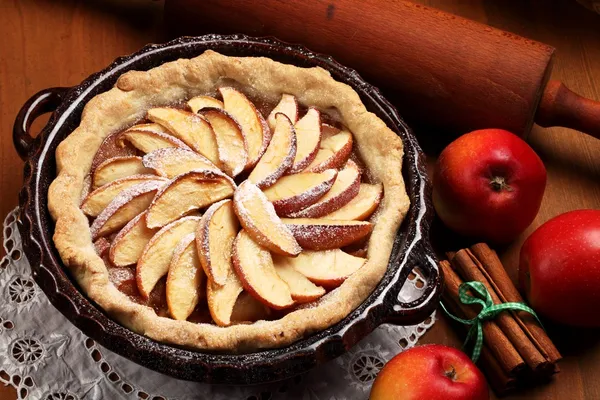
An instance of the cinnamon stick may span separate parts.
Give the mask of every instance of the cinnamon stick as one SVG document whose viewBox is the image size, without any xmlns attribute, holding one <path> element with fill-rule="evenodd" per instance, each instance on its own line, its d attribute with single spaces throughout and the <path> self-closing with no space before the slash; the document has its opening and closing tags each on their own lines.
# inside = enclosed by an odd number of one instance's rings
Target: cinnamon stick
<svg viewBox="0 0 600 400">
<path fill-rule="evenodd" d="M 502 312 L 496 317 L 495 321 L 502 331 L 517 350 L 527 365 L 534 371 L 545 371 L 551 368 L 551 364 L 547 359 L 533 343 L 510 312 Z M 459 250 L 451 261 L 453 266 L 457 269 L 459 273 L 465 280 L 481 282 L 486 288 L 490 294 L 494 304 L 502 304 L 501 300 L 487 278 L 482 272 L 483 268 L 479 263 L 478 259 L 467 249 Z"/>
<path fill-rule="evenodd" d="M 515 287 L 503 266 L 496 252 L 484 243 L 480 243 L 471 247 L 471 251 L 477 258 L 480 262 L 490 281 L 493 282 L 496 291 L 503 302 L 523 302 L 523 298 Z M 552 363 L 559 361 L 562 357 L 560 353 L 538 322 L 531 314 L 521 311 L 515 313 L 517 320 L 532 341 L 547 358 Z"/>
<path fill-rule="evenodd" d="M 489 348 L 487 344 L 484 343 L 478 363 L 485 374 L 488 382 L 496 394 L 503 394 L 515 388 L 517 382 L 514 375 L 509 375 L 502 367 Z M 450 301 L 445 299 L 444 301 L 447 308 L 456 316 L 462 318 L 468 318 L 458 305 L 458 303 L 453 299 Z M 465 331 L 469 330 L 467 325 L 461 325 Z M 446 267 L 450 268 L 449 263 Z"/>
<path fill-rule="evenodd" d="M 523 359 L 510 341 L 494 321 L 485 321 L 482 325 L 484 337 L 484 341 L 488 346 L 490 351 L 496 359 L 502 370 L 509 376 L 513 376 L 525 367 L 525 363 Z M 449 261 L 441 261 L 440 265 L 444 275 L 445 289 L 443 296 L 445 304 L 453 310 L 459 310 L 462 315 L 469 319 L 475 318 L 479 312 L 475 308 L 458 302 L 458 288 L 463 282 L 451 267 Z"/>
</svg>

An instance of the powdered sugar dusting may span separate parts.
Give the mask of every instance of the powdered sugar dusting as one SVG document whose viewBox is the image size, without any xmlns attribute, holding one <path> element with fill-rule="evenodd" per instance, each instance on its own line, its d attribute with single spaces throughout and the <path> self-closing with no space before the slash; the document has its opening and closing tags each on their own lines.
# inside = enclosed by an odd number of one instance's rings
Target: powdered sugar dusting
<svg viewBox="0 0 600 400">
<path fill-rule="evenodd" d="M 228 171 L 231 176 L 235 176 L 242 172 L 246 165 L 248 157 L 245 140 L 243 135 L 241 126 L 232 115 L 223 110 L 214 108 L 206 108 L 200 112 L 210 125 L 215 135 L 218 147 L 219 158 Z"/>
<path fill-rule="evenodd" d="M 272 185 L 292 166 L 296 153 L 297 148 L 296 135 L 294 128 L 289 119 L 285 114 L 279 113 L 276 115 L 277 119 L 276 128 L 272 138 L 265 152 L 250 175 L 248 179 L 260 187 L 268 187 Z M 282 159 L 280 149 L 287 149 L 287 152 Z"/>
<path fill-rule="evenodd" d="M 337 249 L 357 241 L 361 239 L 370 233 L 372 229 L 372 223 L 364 221 L 341 221 L 318 219 L 285 219 L 282 220 L 301 246 L 306 249 L 316 250 Z"/>
<path fill-rule="evenodd" d="M 333 169 L 322 172 L 323 180 L 317 184 L 300 193 L 288 197 L 284 197 L 273 201 L 272 202 L 277 213 L 282 216 L 288 216 L 303 209 L 308 204 L 312 204 L 325 195 L 332 187 L 337 176 L 337 171 Z M 281 179 L 267 190 L 276 190 L 276 186 L 280 184 L 284 184 L 286 183 L 282 180 L 287 178 L 290 180 L 296 177 L 299 177 L 303 174 L 295 174 Z M 268 193 L 266 192 L 267 197 L 269 197 Z"/>
<path fill-rule="evenodd" d="M 178 147 L 168 147 L 155 150 L 145 155 L 142 160 L 144 166 L 155 170 L 162 175 L 164 175 L 164 171 L 170 164 L 190 162 L 199 162 L 218 170 L 218 168 L 206 157 L 188 148 Z"/>
<path fill-rule="evenodd" d="M 331 188 L 320 200 L 304 209 L 288 215 L 293 218 L 317 218 L 328 214 L 337 209 L 341 208 L 358 195 L 360 188 L 360 182 L 361 174 L 356 165 L 353 161 L 349 160 L 345 168 L 337 176 L 336 180 Z"/>
<path fill-rule="evenodd" d="M 91 225 L 90 230 L 93 238 L 95 238 L 99 231 L 116 212 L 125 205 L 137 197 L 150 192 L 156 192 L 166 185 L 165 181 L 152 180 L 154 181 L 143 182 L 134 186 L 124 190 L 116 197 L 111 202 L 98 216 Z"/>
<path fill-rule="evenodd" d="M 142 132 L 147 135 L 151 135 L 158 139 L 168 143 L 172 146 L 181 148 L 192 151 L 190 147 L 182 141 L 174 136 L 153 127 L 147 128 L 136 128 L 140 126 L 135 126 L 121 133 L 119 139 L 117 139 L 121 141 L 126 140 L 136 147 L 137 147 L 135 142 L 134 135 L 138 135 Z M 158 125 L 156 124 L 147 124 L 150 125 Z"/>
<path fill-rule="evenodd" d="M 272 203 L 270 203 L 262 191 L 255 185 L 249 181 L 244 181 L 234 193 L 234 205 L 235 211 L 243 226 L 252 234 L 264 235 L 266 237 L 260 238 L 255 238 L 264 245 L 265 241 L 282 239 L 288 242 L 296 243 L 290 230 L 286 227 L 278 216 Z M 277 237 L 268 237 L 265 232 L 274 233 Z M 298 245 L 298 252 L 300 251 Z"/>
<path fill-rule="evenodd" d="M 224 199 L 213 204 L 208 208 L 202 217 L 199 226 L 199 230 L 205 231 L 197 235 L 196 246 L 200 254 L 210 263 L 210 244 L 209 229 L 210 221 L 217 210 L 226 203 L 231 202 L 231 199 Z"/>
</svg>

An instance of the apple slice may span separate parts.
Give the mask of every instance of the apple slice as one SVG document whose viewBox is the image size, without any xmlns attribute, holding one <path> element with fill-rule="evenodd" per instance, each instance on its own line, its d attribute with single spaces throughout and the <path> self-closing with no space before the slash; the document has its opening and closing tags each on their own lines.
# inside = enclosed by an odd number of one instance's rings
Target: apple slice
<svg viewBox="0 0 600 400">
<path fill-rule="evenodd" d="M 282 280 L 288 284 L 292 297 L 296 302 L 303 303 L 314 301 L 324 295 L 326 291 L 324 288 L 316 285 L 300 273 L 287 262 L 283 262 L 280 260 L 294 259 L 289 257 L 274 255 L 273 260 L 276 272 Z"/>
<path fill-rule="evenodd" d="M 294 128 L 296 132 L 297 142 L 297 150 L 293 164 L 288 173 L 292 174 L 300 172 L 309 166 L 317 156 L 319 150 L 322 137 L 320 112 L 316 109 L 311 107 L 303 117 L 295 124 Z"/>
<path fill-rule="evenodd" d="M 136 148 L 144 153 L 148 153 L 161 148 L 176 147 L 190 149 L 184 142 L 173 136 L 161 126 L 157 124 L 140 124 L 142 125 L 137 125 L 119 134 L 117 141 L 120 146 L 125 146 L 125 141 L 127 141 Z"/>
<path fill-rule="evenodd" d="M 369 237 L 366 237 L 361 240 L 353 243 L 340 249 L 344 252 L 357 257 L 367 258 L 368 253 L 369 241 Z"/>
<path fill-rule="evenodd" d="M 268 124 L 271 130 L 274 130 L 276 125 L 275 116 L 278 113 L 282 113 L 286 115 L 294 125 L 298 120 L 298 104 L 295 96 L 288 94 L 283 94 L 280 101 L 270 113 L 267 119 Z"/>
<path fill-rule="evenodd" d="M 102 237 L 101 237 L 93 243 L 97 254 L 102 258 L 104 258 L 107 254 L 110 249 L 111 244 L 110 243 L 106 238 Z"/>
<path fill-rule="evenodd" d="M 363 266 L 366 261 L 366 259 L 349 255 L 338 249 L 322 251 L 304 251 L 295 258 L 278 256 L 275 259 L 276 265 L 283 265 L 293 269 L 315 284 L 330 288 L 336 287 L 340 285 L 350 276 Z"/>
<path fill-rule="evenodd" d="M 168 268 L 168 273 L 166 283 L 166 298 L 169 311 L 172 317 L 176 320 L 186 320 L 194 310 L 201 296 L 200 291 L 204 289 L 202 282 L 205 278 L 197 253 L 194 242 L 195 240 L 195 234 L 191 233 L 182 238 L 173 251 L 173 255 Z"/>
<path fill-rule="evenodd" d="M 371 233 L 372 229 L 372 223 L 363 221 L 349 221 L 320 219 L 298 218 L 282 218 L 282 222 L 288 227 L 302 248 L 312 250 L 323 250 L 340 248 L 355 242 L 365 237 Z"/>
<path fill-rule="evenodd" d="M 283 224 L 281 220 L 277 215 L 273 206 L 261 190 L 255 185 L 248 181 L 244 181 L 237 189 L 234 194 L 234 210 L 241 224 L 255 240 L 261 245 L 278 254 L 293 256 L 299 254 L 302 249 L 288 228 Z"/>
<path fill-rule="evenodd" d="M 223 99 L 224 109 L 241 125 L 246 142 L 248 157 L 248 163 L 247 167 L 251 167 L 256 164 L 265 151 L 271 139 L 271 132 L 264 118 L 256 108 L 253 103 L 248 100 L 244 94 L 231 87 L 223 87 L 218 89 Z"/>
<path fill-rule="evenodd" d="M 294 304 L 289 287 L 284 280 L 282 280 L 276 272 L 270 252 L 256 243 L 246 231 L 242 230 L 237 236 L 234 242 L 232 259 L 235 270 L 245 290 L 258 300 L 270 307 L 276 309 L 283 309 L 289 307 Z"/>
<path fill-rule="evenodd" d="M 322 139 L 316 156 L 313 161 L 309 164 L 305 171 L 310 172 L 320 172 L 326 169 L 334 168 L 338 168 L 345 164 L 349 157 L 352 150 L 353 142 L 352 134 L 346 130 L 342 130 L 337 134 Z"/>
<path fill-rule="evenodd" d="M 233 309 L 231 316 L 231 321 L 238 323 L 253 323 L 260 320 L 267 320 L 272 316 L 272 311 L 268 306 L 257 300 L 247 292 L 243 291 L 238 297 Z"/>
<path fill-rule="evenodd" d="M 87 215 L 94 217 L 98 216 L 120 192 L 131 187 L 144 182 L 155 181 L 166 183 L 169 180 L 152 175 L 134 175 L 118 179 L 103 186 L 95 190 L 86 196 L 81 205 L 82 211 Z"/>
<path fill-rule="evenodd" d="M 296 152 L 296 137 L 294 129 L 290 120 L 282 113 L 276 114 L 276 127 L 270 142 L 266 150 L 250 174 L 248 178 L 253 183 L 262 188 L 268 187 L 274 184 L 278 178 L 282 176 L 292 165 Z"/>
<path fill-rule="evenodd" d="M 282 216 L 287 216 L 293 213 L 301 210 L 315 203 L 329 191 L 336 180 L 338 173 L 334 168 L 320 173 L 302 173 L 291 175 L 283 176 L 272 186 L 264 190 L 266 197 L 273 205 L 278 215 Z"/>
<path fill-rule="evenodd" d="M 233 180 L 223 173 L 212 170 L 194 170 L 175 177 L 167 186 L 157 194 L 149 208 L 146 218 L 146 223 L 149 228 L 161 227 L 192 211 L 208 206 L 215 202 L 233 195 L 236 186 Z"/>
<path fill-rule="evenodd" d="M 146 212 L 141 213 L 124 226 L 115 237 L 110 247 L 109 258 L 112 263 L 117 266 L 127 266 L 137 263 L 145 247 L 159 229 L 151 229 L 146 226 L 145 218 Z"/>
<path fill-rule="evenodd" d="M 200 115 L 206 119 L 210 124 L 215 134 L 219 152 L 219 157 L 223 170 L 232 177 L 236 176 L 244 170 L 246 166 L 248 158 L 245 141 L 240 125 L 227 113 L 224 110 L 215 108 L 206 108 L 200 111 Z"/>
<path fill-rule="evenodd" d="M 204 108 L 209 108 L 207 107 L 223 109 L 224 107 L 223 103 L 219 100 L 209 96 L 205 96 L 201 95 L 202 96 L 197 96 L 189 100 L 187 103 L 188 106 L 193 113 L 197 113 L 199 111 Z"/>
<path fill-rule="evenodd" d="M 337 174 L 337 177 L 330 190 L 315 203 L 297 212 L 290 214 L 291 217 L 298 218 L 317 218 L 330 213 L 344 206 L 357 196 L 359 192 L 361 183 L 361 174 L 356 164 L 350 159 L 345 168 Z"/>
<path fill-rule="evenodd" d="M 375 212 L 383 196 L 383 184 L 371 184 L 361 183 L 359 191 L 357 196 L 344 206 L 331 213 L 324 216 L 323 218 L 331 220 L 366 220 Z"/>
<path fill-rule="evenodd" d="M 135 298 L 139 296 L 135 280 L 135 271 L 131 268 L 109 268 L 108 271 L 109 281 L 121 292 L 128 296 Z"/>
<path fill-rule="evenodd" d="M 239 223 L 233 209 L 233 204 L 231 200 L 227 199 L 214 204 L 203 215 L 196 233 L 196 244 L 200 258 L 200 262 L 206 274 L 210 280 L 218 285 L 224 285 L 232 268 L 231 265 L 231 258 L 233 242 L 239 230 Z"/>
<path fill-rule="evenodd" d="M 146 115 L 148 119 L 161 125 L 169 131 L 173 135 L 185 143 L 195 151 L 203 155 L 211 161 L 214 165 L 220 166 L 218 148 L 214 132 L 208 122 L 196 114 L 186 111 L 178 109 L 166 107 L 149 109 Z"/>
<path fill-rule="evenodd" d="M 107 159 L 96 167 L 93 174 L 93 189 L 103 186 L 118 179 L 134 175 L 153 174 L 152 170 L 144 166 L 142 162 L 142 158 L 137 156 L 121 156 Z"/>
<path fill-rule="evenodd" d="M 103 163 L 112 158 L 129 157 L 133 157 L 137 155 L 137 150 L 132 146 L 127 145 L 122 147 L 122 143 L 119 143 L 119 137 L 122 132 L 118 131 L 108 135 L 101 143 L 93 159 L 90 171 L 94 171 Z"/>
<path fill-rule="evenodd" d="M 136 271 L 136 277 L 138 288 L 142 296 L 147 299 L 158 281 L 168 273 L 169 267 L 173 254 L 173 250 L 178 243 L 186 236 L 195 232 L 200 219 L 200 217 L 192 216 L 188 216 L 175 221 L 159 230 L 146 245 L 138 261 Z"/>
<path fill-rule="evenodd" d="M 120 229 L 136 216 L 146 210 L 151 203 L 157 193 L 166 183 L 162 181 L 153 180 L 140 183 L 125 190 L 119 193 L 110 203 L 98 216 L 93 222 L 90 229 L 93 241 L 99 237 L 105 236 Z"/>
<path fill-rule="evenodd" d="M 202 155 L 193 151 L 180 148 L 163 148 L 151 152 L 145 155 L 142 160 L 145 167 L 155 172 L 159 175 L 171 179 L 178 175 L 194 170 L 219 170 L 212 162 Z"/>
<path fill-rule="evenodd" d="M 242 283 L 233 270 L 231 270 L 224 285 L 219 285 L 209 280 L 207 283 L 207 301 L 210 314 L 215 323 L 219 326 L 227 326 L 231 325 L 232 319 L 232 314 L 238 297 L 243 290 Z"/>
</svg>

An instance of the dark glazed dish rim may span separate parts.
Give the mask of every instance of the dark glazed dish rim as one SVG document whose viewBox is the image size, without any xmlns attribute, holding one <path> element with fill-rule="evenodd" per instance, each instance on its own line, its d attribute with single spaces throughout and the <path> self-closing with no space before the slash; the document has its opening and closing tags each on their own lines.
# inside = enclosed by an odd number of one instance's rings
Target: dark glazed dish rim
<svg viewBox="0 0 600 400">
<path fill-rule="evenodd" d="M 330 57 L 314 53 L 301 46 L 287 44 L 272 38 L 253 38 L 241 35 L 207 35 L 199 37 L 185 37 L 163 44 L 146 46 L 138 52 L 118 59 L 106 69 L 90 77 L 74 88 L 51 88 L 34 95 L 21 109 L 14 126 L 13 138 L 17 151 L 26 162 L 24 172 L 24 185 L 20 193 L 19 227 L 25 252 L 31 265 L 34 278 L 56 308 L 86 334 L 111 350 L 144 366 L 181 379 L 210 383 L 235 384 L 253 384 L 280 380 L 305 372 L 342 354 L 382 323 L 412 325 L 424 321 L 437 306 L 442 286 L 436 259 L 429 242 L 429 229 L 433 215 L 423 154 L 415 138 L 392 105 L 382 97 L 379 90 L 364 81 L 357 72 L 339 64 Z M 370 296 L 356 309 L 334 326 L 280 349 L 270 349 L 248 354 L 232 355 L 193 351 L 153 341 L 118 324 L 81 293 L 64 268 L 52 241 L 53 223 L 46 207 L 48 187 L 55 176 L 54 153 L 57 145 L 78 125 L 83 106 L 95 95 L 109 89 L 121 74 L 132 69 L 145 70 L 175 59 L 193 57 L 208 49 L 234 56 L 263 56 L 302 67 L 319 66 L 329 71 L 335 79 L 351 86 L 360 96 L 367 109 L 377 115 L 402 138 L 404 145 L 403 173 L 411 205 L 408 213 L 396 236 L 387 272 Z M 427 282 L 421 297 L 407 303 L 402 301 L 399 293 L 409 274 L 416 265 L 426 274 Z M 43 113 L 54 111 L 47 125 L 35 140 L 27 133 L 32 121 Z"/>
</svg>

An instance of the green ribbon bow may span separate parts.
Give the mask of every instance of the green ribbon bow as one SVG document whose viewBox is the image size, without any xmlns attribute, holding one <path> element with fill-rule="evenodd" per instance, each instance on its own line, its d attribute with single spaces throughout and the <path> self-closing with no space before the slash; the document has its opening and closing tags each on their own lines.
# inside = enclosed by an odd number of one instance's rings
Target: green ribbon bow
<svg viewBox="0 0 600 400">
<path fill-rule="evenodd" d="M 536 313 L 529 307 L 521 302 L 510 302 L 495 305 L 491 296 L 482 282 L 473 281 L 462 283 L 459 287 L 459 298 L 462 303 L 467 305 L 474 304 L 480 304 L 482 308 L 478 315 L 472 319 L 463 319 L 455 316 L 448 311 L 442 302 L 441 305 L 446 314 L 453 319 L 459 322 L 467 325 L 471 325 L 462 348 L 466 347 L 467 343 L 475 336 L 475 342 L 471 358 L 475 363 L 479 359 L 483 344 L 483 336 L 482 323 L 487 320 L 494 319 L 500 313 L 504 311 L 515 310 L 527 312 L 531 314 L 541 323 Z M 469 289 L 481 296 L 483 298 L 476 297 L 468 293 Z"/>
</svg>

